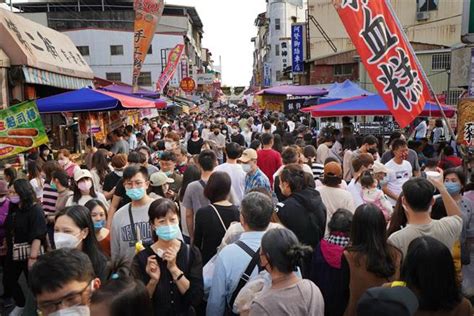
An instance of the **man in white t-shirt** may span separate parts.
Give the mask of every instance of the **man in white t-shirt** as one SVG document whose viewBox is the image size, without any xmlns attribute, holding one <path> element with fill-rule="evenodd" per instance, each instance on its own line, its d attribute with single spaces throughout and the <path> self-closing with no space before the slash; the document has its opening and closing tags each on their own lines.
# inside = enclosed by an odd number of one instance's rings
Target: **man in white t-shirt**
<svg viewBox="0 0 474 316">
<path fill-rule="evenodd" d="M 408 156 L 408 147 L 406 141 L 402 139 L 396 139 L 392 144 L 392 151 L 395 157 L 385 164 L 386 167 L 392 171 L 388 175 L 388 181 L 386 185 L 381 188 L 389 198 L 390 202 L 395 205 L 402 190 L 402 185 L 412 177 L 413 173 L 412 165 L 406 160 Z"/>
<path fill-rule="evenodd" d="M 407 215 L 408 223 L 404 228 L 390 235 L 388 241 L 402 251 L 404 257 L 406 257 L 409 245 L 414 239 L 424 236 L 429 236 L 438 240 L 452 251 L 454 244 L 460 237 L 462 229 L 462 214 L 456 202 L 451 196 L 445 187 L 442 181 L 430 178 L 429 181 L 423 178 L 412 178 L 403 185 L 403 195 L 402 199 L 403 207 Z M 439 220 L 435 220 L 431 219 L 431 209 L 434 203 L 433 193 L 435 188 L 440 192 L 447 215 Z"/>
<path fill-rule="evenodd" d="M 227 143 L 225 149 L 226 158 L 226 163 L 220 165 L 215 168 L 214 171 L 218 171 L 225 172 L 230 176 L 232 183 L 232 188 L 236 198 L 234 202 L 235 206 L 240 206 L 240 202 L 242 201 L 245 191 L 245 180 L 246 174 L 241 166 L 237 161 L 237 160 L 241 155 L 242 150 L 240 145 L 236 143 Z"/>
</svg>

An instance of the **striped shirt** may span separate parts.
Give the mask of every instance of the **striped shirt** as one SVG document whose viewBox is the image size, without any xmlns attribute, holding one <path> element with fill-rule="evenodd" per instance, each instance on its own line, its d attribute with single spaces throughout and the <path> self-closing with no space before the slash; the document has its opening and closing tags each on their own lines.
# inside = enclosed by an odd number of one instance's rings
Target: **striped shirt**
<svg viewBox="0 0 474 316">
<path fill-rule="evenodd" d="M 45 183 L 43 187 L 43 200 L 42 198 L 43 204 L 43 209 L 45 213 L 45 215 L 52 215 L 51 213 L 55 214 L 56 210 L 56 203 L 58 196 L 58 194 L 56 190 L 52 188 L 51 187 L 50 183 Z"/>
<path fill-rule="evenodd" d="M 314 179 L 315 180 L 319 180 L 321 179 L 324 172 L 324 165 L 322 164 L 316 163 L 312 163 L 311 168 Z"/>
</svg>

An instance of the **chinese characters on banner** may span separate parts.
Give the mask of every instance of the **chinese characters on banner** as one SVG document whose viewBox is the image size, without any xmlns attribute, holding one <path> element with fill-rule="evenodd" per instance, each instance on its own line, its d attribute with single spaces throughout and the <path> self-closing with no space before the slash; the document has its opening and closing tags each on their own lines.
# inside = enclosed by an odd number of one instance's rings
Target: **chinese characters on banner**
<svg viewBox="0 0 474 316">
<path fill-rule="evenodd" d="M 474 147 L 474 100 L 471 98 L 464 98 L 458 103 L 457 108 L 458 111 L 457 116 L 457 125 L 459 129 L 459 133 L 457 135 L 457 140 L 459 144 L 465 145 L 469 147 Z"/>
<path fill-rule="evenodd" d="M 184 92 L 189 93 L 190 93 L 195 90 L 196 86 L 196 83 L 193 78 L 189 77 L 185 77 L 187 78 L 183 78 L 180 83 L 180 87 Z"/>
<path fill-rule="evenodd" d="M 386 0 L 371 1 L 367 0 L 339 0 L 337 11 L 344 25 L 362 60 L 375 87 L 402 129 L 413 121 L 422 111 L 426 102 L 430 99 L 430 92 L 422 71 L 417 62 L 416 57 L 412 52 L 409 41 L 407 42 L 394 14 Z"/>
<path fill-rule="evenodd" d="M 288 46 L 289 46 L 287 41 L 281 41 L 280 46 L 281 44 L 281 53 L 282 59 L 283 71 L 285 71 L 288 66 L 288 59 L 289 55 Z"/>
<path fill-rule="evenodd" d="M 184 50 L 184 44 L 178 44 L 169 52 L 168 57 L 166 68 L 165 68 L 157 82 L 156 87 L 156 91 L 161 92 L 174 74 L 177 68 L 178 63 L 179 63 Z"/>
<path fill-rule="evenodd" d="M 159 21 L 163 12 L 164 6 L 164 0 L 135 0 L 134 3 L 135 16 L 134 31 L 134 48 L 133 71 L 133 76 L 132 83 L 134 92 L 136 92 L 138 88 L 138 79 L 144 62 Z"/>
<path fill-rule="evenodd" d="M 49 142 L 47 135 L 36 105 L 34 101 L 26 102 L 0 111 L 0 160 L 39 146 Z"/>
<path fill-rule="evenodd" d="M 189 70 L 188 61 L 186 57 L 185 57 L 181 59 L 181 78 L 184 78 L 189 76 Z"/>
<path fill-rule="evenodd" d="M 304 73 L 304 28 L 303 24 L 293 24 L 291 33 L 292 49 L 292 73 Z"/>
<path fill-rule="evenodd" d="M 269 63 L 264 63 L 263 77 L 263 86 L 266 87 L 271 87 L 271 64 Z"/>
</svg>

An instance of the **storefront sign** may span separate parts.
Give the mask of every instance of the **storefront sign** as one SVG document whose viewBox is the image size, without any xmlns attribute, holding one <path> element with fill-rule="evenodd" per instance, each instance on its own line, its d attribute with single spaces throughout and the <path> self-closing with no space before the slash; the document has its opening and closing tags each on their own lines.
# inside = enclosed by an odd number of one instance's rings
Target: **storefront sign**
<svg viewBox="0 0 474 316">
<path fill-rule="evenodd" d="M 292 43 L 292 73 L 304 73 L 304 24 L 293 24 L 292 27 L 291 37 Z"/>
<path fill-rule="evenodd" d="M 470 147 L 474 147 L 474 99 L 462 99 L 459 103 L 457 107 L 458 111 L 457 115 L 458 121 L 458 128 L 459 132 L 457 138 L 459 143 Z"/>
<path fill-rule="evenodd" d="M 213 83 L 215 78 L 215 75 L 212 73 L 208 73 L 204 74 L 197 74 L 196 77 L 196 83 L 199 85 L 208 85 Z"/>
<path fill-rule="evenodd" d="M 378 92 L 399 124 L 403 128 L 412 122 L 422 111 L 426 102 L 430 97 L 430 92 L 423 72 L 403 31 L 400 26 L 388 0 L 371 1 L 361 0 L 337 0 L 337 11 L 372 81 Z"/>
<path fill-rule="evenodd" d="M 95 76 L 85 60 L 69 37 L 61 33 L 32 21 L 21 16 L 21 14 L 16 14 L 0 8 L 0 46 L 9 58 L 12 66 L 27 66 L 32 68 L 72 77 L 91 79 Z"/>
<path fill-rule="evenodd" d="M 164 7 L 164 0 L 135 0 L 134 3 L 135 16 L 134 31 L 134 47 L 133 70 L 133 74 L 132 85 L 135 93 L 138 89 L 138 79 L 148 51 L 156 30 L 156 27 L 162 15 Z"/>
<path fill-rule="evenodd" d="M 304 106 L 305 99 L 290 99 L 284 101 L 284 113 L 287 114 L 295 114 L 299 112 Z"/>
<path fill-rule="evenodd" d="M 184 78 L 189 76 L 189 68 L 188 61 L 186 57 L 185 57 L 181 59 L 181 78 Z"/>
<path fill-rule="evenodd" d="M 196 83 L 193 78 L 189 77 L 185 77 L 187 78 L 183 78 L 180 83 L 180 87 L 184 92 L 189 93 L 195 90 L 196 86 Z"/>
<path fill-rule="evenodd" d="M 173 76 L 177 68 L 178 63 L 179 63 L 184 50 L 184 44 L 178 44 L 169 52 L 168 57 L 167 64 L 165 69 L 158 80 L 156 86 L 156 91 L 161 92 Z"/>
<path fill-rule="evenodd" d="M 264 63 L 264 87 L 271 87 L 271 80 L 272 82 L 271 73 L 271 64 L 269 63 Z"/>
<path fill-rule="evenodd" d="M 36 105 L 34 101 L 26 102 L 0 111 L 0 160 L 39 146 L 49 142 L 47 135 Z"/>
</svg>

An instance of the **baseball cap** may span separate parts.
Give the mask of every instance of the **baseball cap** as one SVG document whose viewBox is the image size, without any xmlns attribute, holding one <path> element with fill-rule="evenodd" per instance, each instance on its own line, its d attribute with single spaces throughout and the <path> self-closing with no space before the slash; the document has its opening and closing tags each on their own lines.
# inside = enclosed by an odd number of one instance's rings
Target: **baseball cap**
<svg viewBox="0 0 474 316">
<path fill-rule="evenodd" d="M 89 170 L 85 169 L 78 169 L 74 174 L 74 180 L 77 182 L 82 179 L 85 178 L 92 178 L 92 176 Z"/>
<path fill-rule="evenodd" d="M 340 164 L 336 162 L 328 162 L 324 167 L 324 175 L 335 176 L 339 177 L 342 176 L 342 168 Z"/>
<path fill-rule="evenodd" d="M 247 149 L 245 150 L 244 150 L 240 158 L 239 157 L 239 161 L 246 163 L 250 161 L 251 160 L 256 160 L 258 156 L 257 157 L 257 152 L 253 149 Z"/>
<path fill-rule="evenodd" d="M 414 293 L 409 288 L 402 286 L 397 286 L 395 287 L 376 287 L 368 289 L 362 296 L 359 301 L 357 307 L 357 314 L 363 316 L 369 315 L 372 316 L 413 316 L 419 307 L 418 300 Z"/>
<path fill-rule="evenodd" d="M 154 173 L 150 176 L 150 184 L 155 187 L 164 185 L 166 183 L 173 183 L 175 182 L 174 179 L 168 178 L 166 174 L 163 172 L 159 171 Z"/>
<path fill-rule="evenodd" d="M 373 167 L 373 172 L 376 173 L 387 173 L 387 174 L 391 171 L 386 166 L 378 161 L 375 161 Z"/>
</svg>

